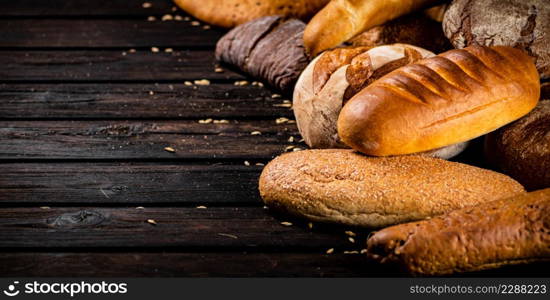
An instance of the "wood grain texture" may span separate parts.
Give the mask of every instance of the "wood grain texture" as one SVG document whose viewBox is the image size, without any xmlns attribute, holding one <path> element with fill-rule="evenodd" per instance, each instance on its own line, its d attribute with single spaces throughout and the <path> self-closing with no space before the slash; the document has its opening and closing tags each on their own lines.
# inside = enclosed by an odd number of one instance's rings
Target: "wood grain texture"
<svg viewBox="0 0 550 300">
<path fill-rule="evenodd" d="M 156 21 L 147 21 L 144 16 L 142 19 L 121 20 L 101 19 L 0 19 L 0 47 L 49 48 L 71 48 L 75 47 L 98 48 L 125 48 L 140 47 L 149 48 L 153 46 L 160 47 L 197 48 L 212 48 L 216 45 L 216 41 L 224 34 L 223 30 L 210 28 L 206 30 L 202 26 L 193 26 L 187 21 L 161 21 L 159 16 Z M 64 30 L 69 27 L 72 30 Z"/>
<path fill-rule="evenodd" d="M 294 113 L 287 107 L 280 106 L 284 99 L 274 99 L 268 90 L 255 86 L 235 86 L 231 84 L 212 84 L 208 86 L 187 86 L 182 83 L 164 84 L 71 84 L 0 84 L 0 119 L 140 119 L 222 118 L 263 118 L 292 117 Z"/>
<path fill-rule="evenodd" d="M 28 17 L 61 16 L 65 17 L 68 16 L 88 17 L 95 16 L 107 17 L 130 16 L 145 16 L 161 14 L 170 12 L 173 5 L 172 1 L 168 0 L 115 0 L 97 0 L 93 1 L 81 0 L 73 0 L 69 1 L 63 0 L 50 0 L 46 1 L 38 0 L 19 0 L 15 1 L 9 0 L 0 0 L 1 7 L 0 16 L 24 16 Z M 148 2 L 152 4 L 150 8 L 143 8 L 143 2 Z M 181 13 L 183 11 L 179 10 L 177 12 Z"/>
<path fill-rule="evenodd" d="M 142 253 L 138 252 L 120 253 L 113 253 L 103 252 L 101 253 L 6 253 L 0 255 L 0 271 L 15 276 L 50 277 L 54 276 L 65 277 L 81 276 L 86 277 L 168 277 L 176 276 L 183 277 L 294 277 L 298 276 L 311 277 L 335 277 L 390 276 L 401 275 L 396 271 L 383 269 L 366 261 L 364 255 L 335 254 L 329 255 L 318 253 L 248 253 L 244 252 L 234 253 Z"/>
<path fill-rule="evenodd" d="M 79 205 L 92 203 L 97 204 L 143 205 L 147 204 L 196 205 L 251 205 L 258 206 L 262 205 L 258 192 L 258 178 L 263 166 L 254 166 L 219 164 L 204 164 L 138 163 L 25 163 L 23 164 L 0 164 L 1 173 L 0 180 L 0 203 L 13 205 L 37 203 L 41 205 L 60 204 Z"/>
<path fill-rule="evenodd" d="M 243 76 L 228 70 L 220 74 L 214 71 L 216 64 L 213 51 L 204 50 L 196 51 L 175 50 L 171 53 L 165 53 L 163 48 L 161 52 L 153 53 L 149 48 L 132 53 L 122 50 L 88 50 L 68 51 L 64 50 L 56 51 L 24 51 L 0 50 L 0 82 L 32 82 L 43 81 L 66 82 L 84 82 L 88 81 L 111 82 L 143 81 L 156 83 L 164 81 L 171 81 L 182 83 L 186 80 L 192 81 L 201 79 L 220 80 L 245 80 Z"/>
<path fill-rule="evenodd" d="M 140 122 L 134 121 L 61 121 L 57 122 L 37 121 L 8 121 L 0 122 L 0 159 L 61 159 L 65 160 L 84 159 L 94 160 L 103 159 L 133 160 L 138 159 L 260 159 L 269 159 L 285 151 L 290 136 L 299 136 L 294 124 L 276 124 L 275 120 L 265 121 L 231 121 L 227 124 L 201 124 L 196 121 L 144 121 Z M 174 148 L 175 152 L 164 151 L 165 146 Z M 260 131 L 263 135 L 251 135 L 252 131 Z"/>
<path fill-rule="evenodd" d="M 279 219 L 274 217 L 261 207 L 212 207 L 204 209 L 196 208 L 175 207 L 115 208 L 81 207 L 23 208 L 0 208 L 0 248 L 85 248 L 89 247 L 102 248 L 130 248 L 134 247 L 167 249 L 199 249 L 203 251 L 214 249 L 229 251 L 229 249 L 252 249 L 274 251 L 318 251 L 323 254 L 329 247 L 344 250 L 358 250 L 365 245 L 366 234 L 357 237 L 357 243 L 350 243 L 343 229 L 337 230 L 310 230 L 305 226 L 285 226 L 279 222 L 288 221 L 286 217 Z"/>
</svg>

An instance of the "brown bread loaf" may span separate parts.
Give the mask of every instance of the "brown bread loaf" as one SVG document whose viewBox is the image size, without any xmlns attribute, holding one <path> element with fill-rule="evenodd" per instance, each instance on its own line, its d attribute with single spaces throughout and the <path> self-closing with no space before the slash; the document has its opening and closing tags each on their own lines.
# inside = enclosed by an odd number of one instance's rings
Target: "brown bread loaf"
<svg viewBox="0 0 550 300">
<path fill-rule="evenodd" d="M 338 134 L 342 141 L 354 149 L 370 155 L 381 156 L 408 154 L 426 151 L 470 140 L 499 128 L 525 115 L 536 106 L 540 93 L 539 77 L 531 58 L 523 51 L 509 47 L 498 46 L 494 47 L 473 46 L 458 50 L 454 50 L 399 68 L 369 85 L 346 103 L 338 118 Z"/>
<path fill-rule="evenodd" d="M 314 57 L 323 51 L 337 46 L 355 36 L 375 26 L 379 25 L 403 15 L 437 4 L 442 1 L 436 0 L 333 0 L 315 15 L 308 24 L 304 33 L 304 39 L 307 52 L 311 57 Z"/>
<path fill-rule="evenodd" d="M 523 187 L 507 176 L 487 170 L 463 164 L 423 156 L 369 157 L 346 149 L 327 149 L 323 150 L 307 150 L 285 154 L 276 158 L 265 166 L 260 178 L 259 185 L 260 194 L 267 206 L 315 221 L 370 227 L 380 227 L 427 218 L 471 205 L 475 205 L 524 192 Z"/>
<path fill-rule="evenodd" d="M 369 257 L 382 263 L 397 264 L 410 273 L 421 275 L 446 275 L 458 272 L 464 272 L 495 268 L 503 265 L 525 263 L 543 260 L 550 260 L 550 189 L 546 189 L 485 203 L 455 211 L 429 220 L 398 225 L 377 232 L 367 241 L 367 253 Z"/>
<path fill-rule="evenodd" d="M 485 155 L 488 161 L 499 167 L 503 172 L 520 182 L 529 190 L 533 190 L 550 187 L 550 100 L 541 100 L 535 109 L 521 119 L 487 135 L 485 139 Z"/>
<path fill-rule="evenodd" d="M 217 26 L 229 28 L 239 25 L 260 17 L 275 15 L 281 15 L 287 17 L 294 17 L 306 21 L 310 18 L 326 4 L 330 0 L 173 0 L 180 8 L 200 20 Z"/>
<path fill-rule="evenodd" d="M 527 51 L 535 60 L 537 68 L 542 78 L 550 78 L 550 1 L 546 0 L 455 0 L 446 11 L 443 22 L 443 28 L 446 35 L 456 48 L 461 48 L 471 45 L 498 46 L 498 45 L 515 47 Z"/>
<path fill-rule="evenodd" d="M 268 17 L 260 18 L 236 27 L 218 41 L 215 54 L 217 60 L 235 66 L 250 75 L 269 84 L 287 94 L 291 93 L 300 74 L 307 65 L 309 61 L 304 51 L 302 36 L 305 24 L 299 20 L 293 19 L 288 20 L 280 16 L 270 16 Z"/>
</svg>

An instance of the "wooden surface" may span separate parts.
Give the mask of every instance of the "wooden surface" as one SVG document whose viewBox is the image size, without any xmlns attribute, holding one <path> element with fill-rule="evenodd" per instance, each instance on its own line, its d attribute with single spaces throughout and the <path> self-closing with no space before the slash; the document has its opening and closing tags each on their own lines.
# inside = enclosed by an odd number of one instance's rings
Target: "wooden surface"
<svg viewBox="0 0 550 300">
<path fill-rule="evenodd" d="M 317 224 L 311 229 L 306 222 L 275 214 L 264 208 L 257 190 L 257 181 L 263 165 L 290 146 L 305 148 L 294 124 L 292 110 L 282 105 L 284 97 L 272 96 L 273 92 L 257 85 L 235 86 L 234 81 L 253 79 L 227 69 L 217 73 L 213 53 L 216 41 L 225 32 L 192 25 L 190 21 L 159 21 L 166 14 L 189 17 L 167 0 L 151 0 L 152 8 L 142 8 L 143 1 L 25 0 L 0 0 L 0 210 L 0 273 L 4 276 L 317 276 L 336 277 L 374 276 L 403 276 L 399 271 L 369 263 L 360 252 L 370 231 Z M 548 276 L 548 264 L 470 274 L 466 276 Z M 475 154 L 467 153 L 457 160 L 483 163 Z M 193 81 L 207 79 L 210 85 L 186 85 L 185 81 Z M 346 229 L 357 233 L 354 243 L 349 242 Z M 290 122 L 276 123 L 280 117 L 289 118 Z M 165 147 L 174 147 L 175 153 L 164 151 Z M 151 47 L 159 47 L 159 53 L 152 52 Z M 327 249 L 334 249 L 334 254 L 326 254 Z M 152 15 L 157 21 L 146 21 Z"/>
</svg>

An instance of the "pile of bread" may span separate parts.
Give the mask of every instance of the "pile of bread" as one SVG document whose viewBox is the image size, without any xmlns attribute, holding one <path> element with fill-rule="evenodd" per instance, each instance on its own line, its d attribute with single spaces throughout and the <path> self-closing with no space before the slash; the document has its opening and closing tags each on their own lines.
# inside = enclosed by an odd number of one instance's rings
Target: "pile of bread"
<svg viewBox="0 0 550 300">
<path fill-rule="evenodd" d="M 219 41 L 216 51 L 218 59 L 270 84 L 274 88 L 293 96 L 293 106 L 299 130 L 307 144 L 314 149 L 284 154 L 270 162 L 263 170 L 259 184 L 260 194 L 268 206 L 311 220 L 380 229 L 367 240 L 367 257 L 385 263 L 396 263 L 413 274 L 437 275 L 486 269 L 506 265 L 550 259 L 550 97 L 546 80 L 550 78 L 550 2 L 546 0 L 315 0 L 225 0 L 221 9 L 216 1 L 174 1 L 196 17 L 219 26 L 235 27 Z M 483 140 L 485 160 L 494 171 L 447 160 L 459 154 L 475 138 Z"/>
</svg>

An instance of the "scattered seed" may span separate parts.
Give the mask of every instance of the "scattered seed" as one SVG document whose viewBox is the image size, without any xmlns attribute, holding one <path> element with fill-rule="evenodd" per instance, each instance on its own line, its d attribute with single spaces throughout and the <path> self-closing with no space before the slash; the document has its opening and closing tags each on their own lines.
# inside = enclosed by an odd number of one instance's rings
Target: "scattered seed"
<svg viewBox="0 0 550 300">
<path fill-rule="evenodd" d="M 186 16 L 185 18 L 184 16 L 184 21 L 189 21 L 192 19 L 190 17 Z"/>
<path fill-rule="evenodd" d="M 351 251 L 345 251 L 342 253 L 347 254 L 359 254 L 359 252 L 355 250 Z"/>
<path fill-rule="evenodd" d="M 259 166 L 263 166 L 266 164 L 262 163 L 257 163 L 254 165 Z"/>
<path fill-rule="evenodd" d="M 193 26 L 200 26 L 200 22 L 196 21 L 192 21 L 190 24 Z"/>
<path fill-rule="evenodd" d="M 229 122 L 228 120 L 222 119 L 220 120 L 213 120 L 213 123 L 218 124 L 228 124 Z"/>
<path fill-rule="evenodd" d="M 293 141 L 294 143 L 294 137 L 292 136 L 290 136 L 288 140 L 288 142 L 292 143 Z"/>
<path fill-rule="evenodd" d="M 208 207 L 204 206 L 200 205 L 202 206 L 198 206 L 195 208 L 200 209 L 208 209 L 206 208 Z"/>
<path fill-rule="evenodd" d="M 264 84 L 261 82 L 259 82 L 258 85 L 260 87 L 264 87 Z"/>
<path fill-rule="evenodd" d="M 204 25 L 202 28 L 205 30 L 208 30 L 212 27 L 209 25 Z"/>
<path fill-rule="evenodd" d="M 301 151 L 304 149 L 296 147 L 292 149 L 294 150 L 292 151 Z"/>
<path fill-rule="evenodd" d="M 134 48 L 128 50 L 130 51 L 127 52 L 131 53 L 135 53 L 136 51 L 136 49 L 132 49 Z"/>
<path fill-rule="evenodd" d="M 156 17 L 154 16 L 149 16 L 147 19 L 147 21 L 153 22 L 151 21 L 156 21 Z"/>
<path fill-rule="evenodd" d="M 357 235 L 352 231 L 345 231 L 345 234 L 351 237 L 355 237 Z"/>
<path fill-rule="evenodd" d="M 250 162 L 246 161 L 244 161 L 244 165 L 246 166 L 250 166 Z"/>
<path fill-rule="evenodd" d="M 330 254 L 334 253 L 334 248 L 331 248 L 327 250 L 326 253 L 326 254 Z"/>
<path fill-rule="evenodd" d="M 172 53 L 173 52 L 173 48 L 167 48 L 163 51 L 167 53 Z"/>
<path fill-rule="evenodd" d="M 311 222 L 308 223 L 308 228 L 311 229 L 313 229 L 313 223 Z"/>
<path fill-rule="evenodd" d="M 223 73 L 224 71 L 222 68 L 218 67 L 216 67 L 214 71 L 217 73 Z"/>
<path fill-rule="evenodd" d="M 174 6 L 170 9 L 174 12 L 178 10 L 178 8 Z"/>
<path fill-rule="evenodd" d="M 298 143 L 304 142 L 304 141 L 303 137 L 302 139 L 298 140 Z"/>
<path fill-rule="evenodd" d="M 155 53 L 159 52 L 159 48 L 157 47 L 151 47 L 151 51 L 154 53 Z"/>
<path fill-rule="evenodd" d="M 218 233 L 218 235 L 231 238 L 236 239 L 238 239 L 238 236 L 231 234 L 222 233 Z"/>
<path fill-rule="evenodd" d="M 279 104 L 273 104 L 274 107 L 284 107 L 288 108 L 292 107 L 292 104 L 290 103 L 283 103 Z"/>
<path fill-rule="evenodd" d="M 48 206 L 41 206 L 40 208 L 46 210 L 51 208 Z"/>
<path fill-rule="evenodd" d="M 288 145 L 290 146 L 285 147 L 284 151 L 288 151 L 293 149 L 294 148 L 296 147 L 292 145 Z"/>
<path fill-rule="evenodd" d="M 290 124 L 294 124 L 297 122 L 294 120 L 288 120 L 288 122 L 286 123 Z"/>
<path fill-rule="evenodd" d="M 276 98 L 280 98 L 283 97 L 279 94 L 273 94 L 272 93 L 271 98 L 276 99 Z"/>
<path fill-rule="evenodd" d="M 123 55 L 121 56 L 126 56 L 128 54 L 125 52 L 120 53 Z"/>
<path fill-rule="evenodd" d="M 287 221 L 279 223 L 284 226 L 290 226 L 294 225 L 290 222 L 285 222 Z"/>
<path fill-rule="evenodd" d="M 200 80 L 194 80 L 194 84 L 197 85 L 210 85 L 210 81 L 206 79 L 202 79 Z"/>
<path fill-rule="evenodd" d="M 144 2 L 143 4 L 142 2 L 142 7 L 145 8 L 150 8 L 152 7 L 152 3 L 148 2 Z"/>
<path fill-rule="evenodd" d="M 164 14 L 166 15 L 163 15 L 161 20 L 164 21 L 169 21 L 173 20 L 173 16 L 169 14 Z"/>
<path fill-rule="evenodd" d="M 153 219 L 149 219 L 148 218 L 147 223 L 154 225 L 157 225 L 157 222 Z"/>
<path fill-rule="evenodd" d="M 149 95 L 154 95 L 154 92 L 153 91 L 149 91 Z"/>
<path fill-rule="evenodd" d="M 263 206 L 264 211 L 265 210 L 269 209 L 268 206 Z"/>
<path fill-rule="evenodd" d="M 355 243 L 355 239 L 352 237 L 348 237 L 348 241 L 352 243 Z"/>
<path fill-rule="evenodd" d="M 276 124 L 281 124 L 289 122 L 289 119 L 285 117 L 281 117 L 276 119 Z"/>
<path fill-rule="evenodd" d="M 170 147 L 165 147 L 164 150 L 171 153 L 175 153 L 176 151 L 174 148 Z"/>
<path fill-rule="evenodd" d="M 207 124 L 212 123 L 213 119 L 210 118 L 206 119 L 197 121 L 201 124 Z"/>
<path fill-rule="evenodd" d="M 367 249 L 362 249 L 361 248 L 360 253 L 363 254 L 367 253 Z"/>
<path fill-rule="evenodd" d="M 259 131 L 253 131 L 249 134 L 254 135 L 261 135 L 261 132 Z"/>
<path fill-rule="evenodd" d="M 139 206 L 135 208 L 141 210 L 145 208 L 143 206 Z"/>
<path fill-rule="evenodd" d="M 238 81 L 234 82 L 234 85 L 237 86 L 243 86 L 248 85 L 248 81 L 244 80 L 242 81 Z"/>
<path fill-rule="evenodd" d="M 174 18 L 175 21 L 182 21 L 183 19 L 184 18 L 180 15 L 175 15 Z"/>
<path fill-rule="evenodd" d="M 188 86 L 192 86 L 193 84 L 193 83 L 189 81 L 185 81 L 184 84 L 184 85 Z"/>
</svg>

